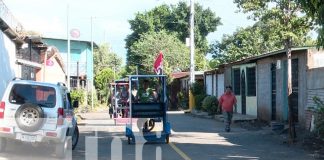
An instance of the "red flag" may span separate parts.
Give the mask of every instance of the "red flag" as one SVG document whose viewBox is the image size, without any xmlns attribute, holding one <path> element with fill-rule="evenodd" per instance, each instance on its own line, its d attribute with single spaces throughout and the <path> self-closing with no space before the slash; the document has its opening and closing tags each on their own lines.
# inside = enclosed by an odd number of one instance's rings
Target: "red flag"
<svg viewBox="0 0 324 160">
<path fill-rule="evenodd" d="M 162 74 L 163 66 L 163 54 L 161 50 L 159 53 L 159 54 L 154 63 L 154 72 L 159 75 Z"/>
</svg>

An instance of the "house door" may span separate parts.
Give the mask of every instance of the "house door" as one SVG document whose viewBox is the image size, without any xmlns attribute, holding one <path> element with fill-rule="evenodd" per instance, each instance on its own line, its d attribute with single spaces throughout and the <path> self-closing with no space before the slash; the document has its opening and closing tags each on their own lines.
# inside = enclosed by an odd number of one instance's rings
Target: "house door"
<svg viewBox="0 0 324 160">
<path fill-rule="evenodd" d="M 292 59 L 291 66 L 292 64 L 292 94 L 291 96 L 293 109 L 293 113 L 294 121 L 297 122 L 298 122 L 298 95 L 299 97 L 298 90 L 299 87 L 298 82 L 299 77 L 298 79 L 299 72 L 298 65 L 298 59 Z"/>
<path fill-rule="evenodd" d="M 245 80 L 246 82 L 245 77 L 245 73 L 243 69 L 241 76 L 241 97 L 242 95 L 241 99 L 242 109 L 242 114 L 246 114 L 246 87 Z"/>
<path fill-rule="evenodd" d="M 276 65 L 277 64 L 273 63 L 271 65 L 271 112 L 272 110 L 271 115 L 271 120 L 276 120 Z"/>
</svg>

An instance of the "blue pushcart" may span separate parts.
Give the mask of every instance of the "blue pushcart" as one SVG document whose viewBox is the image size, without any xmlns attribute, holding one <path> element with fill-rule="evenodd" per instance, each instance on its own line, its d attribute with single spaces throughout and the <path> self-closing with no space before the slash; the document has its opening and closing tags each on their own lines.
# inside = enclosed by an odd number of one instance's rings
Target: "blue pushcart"
<svg viewBox="0 0 324 160">
<path fill-rule="evenodd" d="M 171 133 L 171 126 L 167 119 L 167 108 L 166 85 L 166 75 L 130 75 L 129 78 L 129 96 L 130 102 L 129 106 L 130 110 L 129 120 L 126 126 L 126 135 L 129 144 L 134 143 L 137 141 L 156 142 L 164 142 L 169 143 L 169 137 Z M 149 85 L 146 84 L 148 81 Z M 150 88 L 146 86 L 152 87 Z"/>
</svg>

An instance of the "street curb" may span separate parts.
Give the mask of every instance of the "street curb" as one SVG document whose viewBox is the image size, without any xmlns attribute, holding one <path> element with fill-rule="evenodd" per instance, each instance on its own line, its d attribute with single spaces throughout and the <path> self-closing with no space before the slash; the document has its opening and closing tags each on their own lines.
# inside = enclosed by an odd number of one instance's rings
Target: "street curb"
<svg viewBox="0 0 324 160">
<path fill-rule="evenodd" d="M 208 115 L 208 113 L 206 112 L 200 112 L 199 110 L 199 112 L 195 110 L 193 110 L 188 114 L 194 117 L 196 117 L 208 119 L 214 119 L 218 121 L 222 121 L 221 122 L 223 121 L 218 118 L 215 117 L 218 115 Z"/>
<path fill-rule="evenodd" d="M 196 117 L 208 119 L 213 119 L 220 122 L 224 122 L 224 119 L 222 114 L 210 115 L 206 112 L 199 111 L 195 110 L 192 110 L 190 114 L 191 116 Z M 233 119 L 233 123 L 246 122 L 250 122 L 257 121 L 257 118 L 241 117 L 236 117 L 234 113 Z"/>
<path fill-rule="evenodd" d="M 82 120 L 83 120 L 87 119 L 85 118 L 80 114 L 76 114 L 76 116 Z"/>
</svg>

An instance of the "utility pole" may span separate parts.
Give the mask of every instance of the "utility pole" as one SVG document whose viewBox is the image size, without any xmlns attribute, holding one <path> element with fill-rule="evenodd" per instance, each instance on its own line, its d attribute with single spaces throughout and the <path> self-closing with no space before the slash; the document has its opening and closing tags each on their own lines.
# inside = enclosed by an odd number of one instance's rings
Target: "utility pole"
<svg viewBox="0 0 324 160">
<path fill-rule="evenodd" d="M 113 69 L 114 75 L 114 80 L 116 80 L 116 57 L 114 57 L 113 62 L 114 68 L 113 66 L 114 71 Z"/>
<path fill-rule="evenodd" d="M 79 70 L 79 61 L 77 61 L 77 88 L 79 89 L 80 88 L 79 84 L 80 82 L 80 80 L 79 75 L 80 77 Z"/>
<path fill-rule="evenodd" d="M 93 47 L 93 18 L 91 15 L 91 48 L 92 60 L 91 58 L 92 63 L 90 64 L 92 64 L 91 68 L 92 66 L 92 71 L 91 75 L 92 73 L 91 80 L 91 109 L 94 109 L 94 94 L 93 92 L 94 88 L 93 89 L 94 85 L 93 87 L 94 82 L 93 84 L 94 76 L 93 78 L 94 74 L 93 75 L 94 71 L 94 68 L 93 63 L 94 65 L 93 60 L 94 56 Z"/>
<path fill-rule="evenodd" d="M 191 0 L 190 3 L 190 80 L 191 86 L 195 81 L 195 73 L 194 75 L 195 70 L 194 53 L 195 55 L 194 50 L 195 50 L 194 37 L 194 0 Z"/>
<path fill-rule="evenodd" d="M 194 7 L 194 0 L 190 0 L 190 81 L 189 86 L 190 84 L 189 97 L 189 110 L 191 111 L 193 107 L 194 103 L 194 98 L 192 93 L 193 85 L 195 81 L 195 70 L 194 53 L 195 48 L 194 39 Z"/>
<path fill-rule="evenodd" d="M 294 109 L 292 101 L 292 92 L 293 94 L 292 87 L 292 72 L 291 59 L 292 59 L 291 55 L 292 49 L 291 51 L 292 45 L 292 39 L 293 38 L 289 37 L 285 40 L 285 46 L 287 58 L 287 89 L 288 107 L 288 113 L 289 131 L 289 143 L 294 143 L 296 140 L 296 133 L 295 124 L 294 113 Z M 291 4 L 289 0 L 287 5 L 286 12 L 285 25 L 288 26 L 288 24 L 291 19 L 290 14 L 291 16 L 291 11 L 290 6 Z"/>
<path fill-rule="evenodd" d="M 70 42 L 69 27 L 69 4 L 67 4 L 67 87 L 69 91 L 70 89 Z"/>
</svg>

